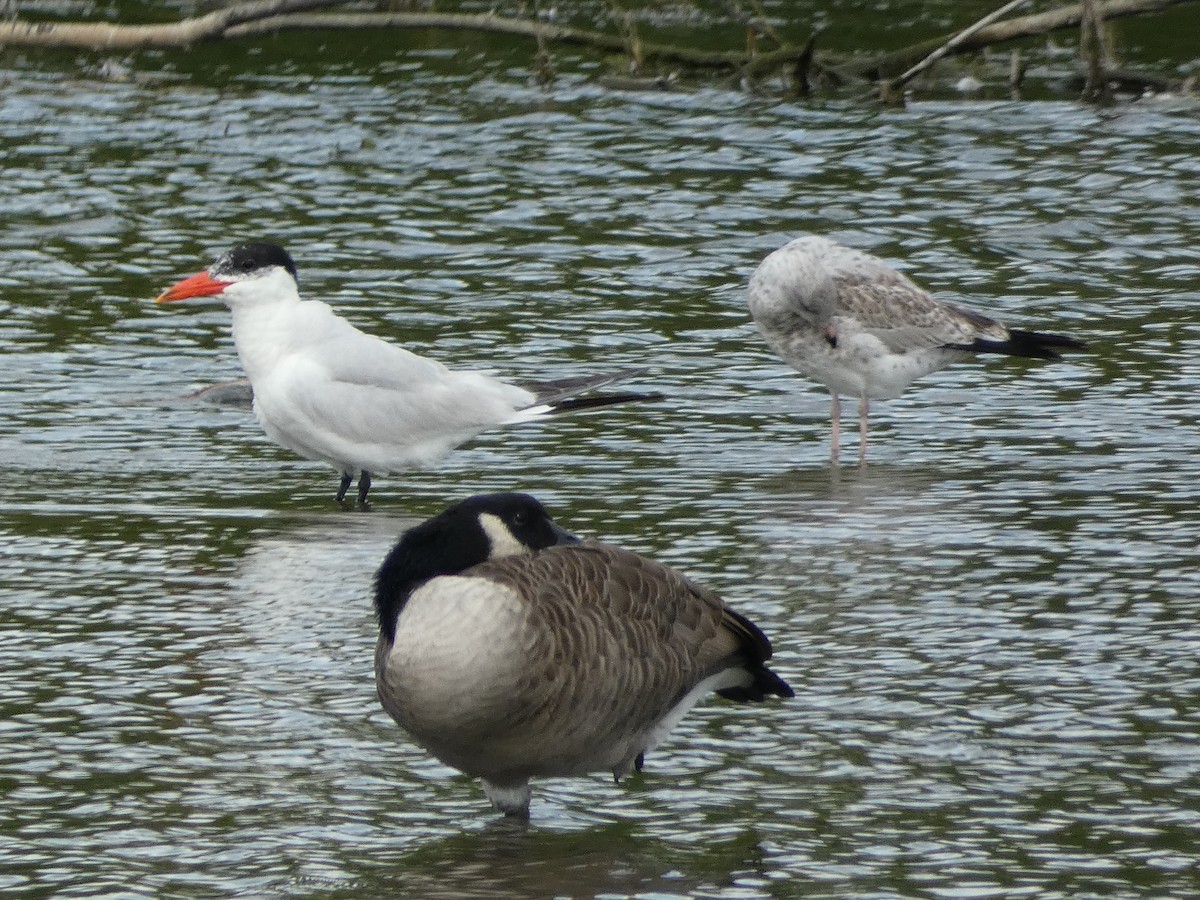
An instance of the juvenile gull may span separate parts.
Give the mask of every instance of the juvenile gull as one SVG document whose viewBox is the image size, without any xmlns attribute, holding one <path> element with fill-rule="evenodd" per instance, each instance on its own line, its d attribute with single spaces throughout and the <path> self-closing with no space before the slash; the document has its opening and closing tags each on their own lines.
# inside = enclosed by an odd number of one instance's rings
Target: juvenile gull
<svg viewBox="0 0 1200 900">
<path fill-rule="evenodd" d="M 971 309 L 940 301 L 878 258 L 816 235 L 799 237 L 767 256 L 750 278 L 748 299 L 751 314 L 767 343 L 782 359 L 802 374 L 826 386 L 832 395 L 831 459 L 836 465 L 840 444 L 840 395 L 858 398 L 859 403 L 859 463 L 866 461 L 869 400 L 898 398 L 913 380 L 978 353 L 991 353 L 1050 360 L 1060 359 L 1059 349 L 1084 349 L 1086 344 L 1069 336 L 1014 329 Z"/>
</svg>

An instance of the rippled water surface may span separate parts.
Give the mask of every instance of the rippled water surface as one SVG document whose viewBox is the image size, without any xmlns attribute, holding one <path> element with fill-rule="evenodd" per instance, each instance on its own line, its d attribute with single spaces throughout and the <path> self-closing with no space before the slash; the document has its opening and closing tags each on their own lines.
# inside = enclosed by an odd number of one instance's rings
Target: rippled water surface
<svg viewBox="0 0 1200 900">
<path fill-rule="evenodd" d="M 400 50 L 366 69 L 318 55 L 320 76 L 270 46 L 259 54 L 214 48 L 207 65 L 145 56 L 126 81 L 95 80 L 84 67 L 0 71 L 0 598 L 0 891 L 15 895 L 618 896 L 1190 896 L 1200 890 L 1200 580 L 1198 562 L 1200 331 L 1200 113 L 1194 103 L 1160 98 L 1099 110 L 1064 102 L 937 102 L 886 112 L 843 103 L 792 104 L 713 87 L 668 93 L 616 93 L 566 74 L 546 91 L 529 84 L 526 58 Z M 512 487 L 538 494 L 566 526 L 658 556 L 718 590 L 769 632 L 796 699 L 755 707 L 706 702 L 648 760 L 644 776 L 618 788 L 604 777 L 538 783 L 528 831 L 497 823 L 479 790 L 408 743 L 374 701 L 369 578 L 398 531 L 467 493 Z M 378 478 L 369 515 L 336 509 L 334 473 L 271 446 L 246 413 L 171 399 L 239 373 L 223 306 L 155 307 L 149 299 L 232 243 L 255 236 L 279 240 L 297 257 L 304 292 L 329 300 L 359 325 L 448 363 L 535 379 L 646 365 L 635 387 L 662 391 L 665 401 L 479 437 L 435 470 Z M 902 400 L 875 404 L 870 466 L 828 466 L 828 396 L 774 359 L 748 322 L 743 285 L 763 255 L 801 231 L 819 231 L 885 256 L 945 296 L 1021 324 L 1081 336 L 1093 349 L 1062 364 L 965 363 L 922 381 Z"/>
</svg>

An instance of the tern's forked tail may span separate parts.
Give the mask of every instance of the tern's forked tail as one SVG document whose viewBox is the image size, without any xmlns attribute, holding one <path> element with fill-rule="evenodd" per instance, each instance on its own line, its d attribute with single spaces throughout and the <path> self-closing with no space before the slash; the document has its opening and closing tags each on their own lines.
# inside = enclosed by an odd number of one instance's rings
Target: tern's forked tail
<svg viewBox="0 0 1200 900">
<path fill-rule="evenodd" d="M 514 423 L 563 414 L 601 408 L 624 403 L 660 400 L 663 396 L 657 393 L 635 392 L 626 392 L 580 396 L 596 388 L 644 374 L 648 370 L 639 368 L 623 370 L 605 375 L 581 376 L 546 382 L 524 383 L 518 385 L 536 394 L 535 404 L 516 412 L 508 421 Z"/>
</svg>

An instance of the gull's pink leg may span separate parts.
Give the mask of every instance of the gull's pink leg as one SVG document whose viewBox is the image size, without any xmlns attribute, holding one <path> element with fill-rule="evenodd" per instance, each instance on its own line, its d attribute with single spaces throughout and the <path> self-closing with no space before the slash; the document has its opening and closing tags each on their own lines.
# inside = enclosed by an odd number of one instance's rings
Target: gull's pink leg
<svg viewBox="0 0 1200 900">
<path fill-rule="evenodd" d="M 836 393 L 831 392 L 832 403 L 831 410 L 831 463 L 835 465 L 838 463 L 840 444 L 840 400 Z"/>
<path fill-rule="evenodd" d="M 860 419 L 859 426 L 860 436 L 859 459 L 860 465 L 865 465 L 866 461 L 869 403 L 868 399 L 865 395 L 860 398 L 859 405 L 859 413 Z"/>
</svg>

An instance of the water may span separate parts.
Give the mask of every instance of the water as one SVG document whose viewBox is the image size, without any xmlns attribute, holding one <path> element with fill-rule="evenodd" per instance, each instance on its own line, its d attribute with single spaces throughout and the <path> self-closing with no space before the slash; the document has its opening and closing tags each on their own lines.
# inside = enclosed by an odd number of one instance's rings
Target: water
<svg viewBox="0 0 1200 900">
<path fill-rule="evenodd" d="M 1099 111 L 1066 102 L 924 102 L 886 113 L 835 100 L 800 106 L 714 87 L 671 93 L 615 93 L 567 73 L 547 92 L 530 84 L 523 54 L 390 51 L 369 64 L 314 40 L 311 65 L 278 48 L 139 57 L 129 81 L 104 81 L 66 62 L 0 72 L 0 393 L 0 599 L 0 890 L 15 896 L 896 896 L 1192 896 L 1200 889 L 1200 726 L 1197 413 L 1200 277 L 1200 121 L 1195 103 L 1161 98 Z M 399 530 L 469 492 L 514 488 L 538 494 L 564 525 L 660 557 L 719 591 L 768 631 L 796 699 L 754 708 L 705 703 L 625 786 L 604 777 L 538 783 L 528 831 L 494 820 L 479 789 L 407 743 L 373 698 L 370 575 Z M 336 475 L 270 445 L 245 413 L 171 400 L 238 372 L 223 307 L 154 307 L 151 297 L 237 240 L 273 237 L 296 255 L 304 291 L 327 298 L 356 323 L 444 361 L 531 379 L 648 365 L 633 387 L 663 391 L 665 402 L 478 437 L 434 471 L 378 478 L 370 515 L 335 508 Z M 819 231 L 884 255 L 942 294 L 1020 324 L 1086 338 L 1093 351 L 1056 365 L 997 360 L 947 369 L 873 412 L 870 466 L 828 467 L 828 397 L 775 360 L 747 321 L 744 281 L 764 254 L 800 231 Z"/>
</svg>

